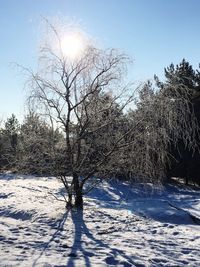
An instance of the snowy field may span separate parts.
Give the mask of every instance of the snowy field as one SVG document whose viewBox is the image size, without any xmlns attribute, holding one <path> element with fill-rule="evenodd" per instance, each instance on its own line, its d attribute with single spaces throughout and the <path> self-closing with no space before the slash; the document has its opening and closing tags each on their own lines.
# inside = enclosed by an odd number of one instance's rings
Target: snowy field
<svg viewBox="0 0 200 267">
<path fill-rule="evenodd" d="M 126 267 L 133 266 L 164 266 L 168 267 L 177 266 L 200 266 L 200 219 L 200 191 L 176 185 L 169 185 L 163 189 L 153 190 L 150 185 L 144 187 L 140 185 L 131 187 L 125 183 L 113 182 L 103 184 L 100 189 L 94 190 L 85 200 L 85 209 L 83 214 L 74 211 L 66 213 L 64 202 L 58 201 L 49 193 L 54 193 L 58 198 L 62 190 L 62 185 L 54 178 L 42 178 L 7 175 L 0 175 L 0 266 L 22 266 L 26 267 L 33 266 L 53 267 L 75 266 L 79 267 L 102 266 L 122 266 Z"/>
</svg>

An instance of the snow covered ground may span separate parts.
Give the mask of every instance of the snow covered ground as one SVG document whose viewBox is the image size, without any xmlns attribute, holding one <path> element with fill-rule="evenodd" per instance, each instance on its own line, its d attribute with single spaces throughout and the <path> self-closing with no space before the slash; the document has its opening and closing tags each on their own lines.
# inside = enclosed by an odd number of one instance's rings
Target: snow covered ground
<svg viewBox="0 0 200 267">
<path fill-rule="evenodd" d="M 36 266 L 51 267 L 76 266 L 80 267 L 101 266 L 140 266 L 200 266 L 200 226 L 198 218 L 200 218 L 200 191 L 193 189 L 171 184 L 162 189 L 152 190 L 151 184 L 147 186 L 139 185 L 131 186 L 125 183 L 119 182 L 104 183 L 99 189 L 95 189 L 85 200 L 85 209 L 83 214 L 75 211 L 66 213 L 64 202 L 57 201 L 49 192 L 55 193 L 58 197 L 62 189 L 62 185 L 54 178 L 40 178 L 15 175 L 0 175 L 0 266 Z M 196 224 L 189 214 L 195 215 Z"/>
</svg>

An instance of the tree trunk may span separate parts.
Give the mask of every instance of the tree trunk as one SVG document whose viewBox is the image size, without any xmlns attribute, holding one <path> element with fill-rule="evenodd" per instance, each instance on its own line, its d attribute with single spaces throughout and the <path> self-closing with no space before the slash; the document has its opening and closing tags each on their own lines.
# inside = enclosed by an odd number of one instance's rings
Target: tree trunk
<svg viewBox="0 0 200 267">
<path fill-rule="evenodd" d="M 186 163 L 186 172 L 185 181 L 185 185 L 188 186 L 189 184 L 189 165 L 187 161 Z"/>
<path fill-rule="evenodd" d="M 72 208 L 72 194 L 68 193 L 68 200 L 66 204 L 66 209 L 68 210 Z"/>
<path fill-rule="evenodd" d="M 188 174 L 187 176 L 186 174 L 185 181 L 185 185 L 188 186 L 189 184 Z"/>
<path fill-rule="evenodd" d="M 83 199 L 82 186 L 80 186 L 79 179 L 78 180 L 78 175 L 75 173 L 74 172 L 73 177 L 74 190 L 75 196 L 75 201 L 74 205 L 77 209 L 81 209 L 82 211 L 83 207 Z"/>
<path fill-rule="evenodd" d="M 82 190 L 78 190 L 80 191 L 76 192 L 75 197 L 75 206 L 78 210 L 79 209 L 83 210 L 83 199 Z"/>
</svg>

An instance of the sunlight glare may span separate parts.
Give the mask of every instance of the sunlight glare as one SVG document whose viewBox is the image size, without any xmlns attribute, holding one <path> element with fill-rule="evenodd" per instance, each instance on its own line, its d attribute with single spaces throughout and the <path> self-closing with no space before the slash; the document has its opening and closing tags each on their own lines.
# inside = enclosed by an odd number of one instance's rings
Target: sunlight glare
<svg viewBox="0 0 200 267">
<path fill-rule="evenodd" d="M 71 59 L 74 59 L 81 56 L 84 50 L 86 45 L 84 39 L 82 35 L 78 33 L 73 33 L 65 35 L 61 41 L 61 47 L 63 55 Z"/>
</svg>

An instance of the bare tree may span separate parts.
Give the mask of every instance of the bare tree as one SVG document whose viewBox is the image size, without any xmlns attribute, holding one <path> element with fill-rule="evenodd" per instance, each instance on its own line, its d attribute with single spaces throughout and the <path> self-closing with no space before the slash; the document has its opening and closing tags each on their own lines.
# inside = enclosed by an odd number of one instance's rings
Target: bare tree
<svg viewBox="0 0 200 267">
<path fill-rule="evenodd" d="M 63 161 L 58 161 L 55 167 L 57 172 L 57 176 L 62 182 L 65 187 L 68 196 L 67 205 L 71 206 L 74 196 L 74 205 L 79 208 L 83 207 L 84 184 L 90 180 L 90 187 L 85 191 L 89 191 L 96 184 L 97 179 L 92 178 L 106 172 L 103 167 L 108 166 L 114 153 L 123 147 L 127 145 L 125 137 L 131 132 L 117 131 L 115 129 L 122 127 L 122 115 L 125 108 L 133 99 L 128 93 L 128 87 L 123 84 L 123 76 L 126 70 L 126 66 L 129 60 L 127 56 L 123 54 L 119 54 L 115 49 L 103 50 L 87 45 L 81 55 L 77 58 L 72 59 L 65 55 L 62 49 L 62 41 L 57 29 L 48 23 L 48 25 L 51 29 L 57 42 L 57 51 L 47 45 L 41 49 L 40 59 L 40 63 L 43 68 L 39 72 L 35 73 L 29 70 L 30 78 L 30 85 L 32 89 L 29 100 L 37 103 L 41 113 L 46 115 L 55 123 L 61 127 L 65 137 L 65 156 Z M 64 168 L 60 166 L 64 164 Z M 69 176 L 72 176 L 71 181 Z"/>
<path fill-rule="evenodd" d="M 65 54 L 63 49 L 62 38 L 58 30 L 48 22 L 55 40 L 53 47 L 47 42 L 40 52 L 40 66 L 42 66 L 37 73 L 29 70 L 31 91 L 29 99 L 39 109 L 41 114 L 46 115 L 52 125 L 56 124 L 62 130 L 64 137 L 63 154 L 56 158 L 54 164 L 54 172 L 63 184 L 69 198 L 65 199 L 67 206 L 74 206 L 83 209 L 83 195 L 95 187 L 101 178 L 110 175 L 118 169 L 129 173 L 131 177 L 142 177 L 157 181 L 163 180 L 166 168 L 170 161 L 170 144 L 177 146 L 180 140 L 191 149 L 196 149 L 195 135 L 198 131 L 197 123 L 188 93 L 182 85 L 164 90 L 154 91 L 149 84 L 134 92 L 130 95 L 129 86 L 125 86 L 123 79 L 129 58 L 113 49 L 102 50 L 87 44 L 79 57 L 70 58 L 69 54 Z M 132 101 L 136 101 L 135 110 L 127 117 L 127 107 Z M 184 88 L 180 94 L 180 86 Z M 169 93 L 173 89 L 173 94 Z"/>
</svg>

